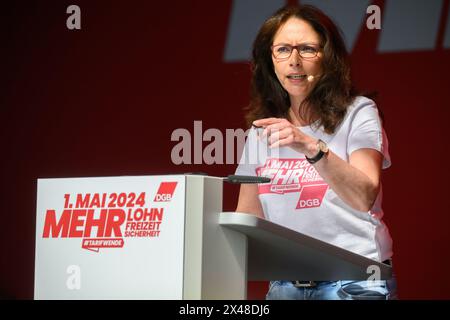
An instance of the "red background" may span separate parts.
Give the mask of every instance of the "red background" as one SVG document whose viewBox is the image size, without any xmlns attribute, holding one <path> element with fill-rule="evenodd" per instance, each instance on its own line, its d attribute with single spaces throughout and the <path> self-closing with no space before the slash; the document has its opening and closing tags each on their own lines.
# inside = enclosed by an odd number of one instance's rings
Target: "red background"
<svg viewBox="0 0 450 320">
<path fill-rule="evenodd" d="M 75 1 L 82 11 L 82 30 L 70 32 L 66 27 L 66 9 L 73 1 L 19 1 L 2 6 L 2 29 L 0 105 L 1 119 L 1 246 L 0 295 L 4 298 L 33 299 L 36 178 L 159 174 L 202 171 L 212 175 L 226 175 L 234 172 L 235 165 L 173 165 L 169 154 L 175 143 L 170 140 L 172 131 L 180 127 L 193 132 L 193 120 L 203 120 L 203 129 L 218 128 L 224 133 L 227 128 L 244 128 L 242 109 L 248 102 L 250 72 L 248 63 L 223 63 L 223 56 L 231 9 L 231 1 L 129 1 L 125 2 L 97 1 Z M 448 141 L 450 50 L 441 48 L 449 2 L 445 0 L 436 49 L 431 51 L 379 54 L 375 51 L 379 32 L 362 28 L 352 54 L 354 80 L 360 89 L 379 91 L 378 103 L 385 116 L 385 127 L 389 137 L 393 166 L 383 173 L 385 220 L 395 241 L 394 263 L 398 279 L 400 297 L 404 299 L 450 299 L 450 253 L 449 210 L 446 202 L 449 190 Z M 235 210 L 238 188 L 226 184 L 224 210 Z M 249 285 L 249 298 L 263 298 L 267 283 L 252 281 Z M 382 9 L 385 1 L 375 1 Z"/>
</svg>

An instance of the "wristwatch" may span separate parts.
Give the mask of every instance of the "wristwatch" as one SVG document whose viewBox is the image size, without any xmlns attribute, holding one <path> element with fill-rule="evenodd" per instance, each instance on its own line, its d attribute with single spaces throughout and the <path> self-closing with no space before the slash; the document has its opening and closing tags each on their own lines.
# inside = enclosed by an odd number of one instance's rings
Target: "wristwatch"
<svg viewBox="0 0 450 320">
<path fill-rule="evenodd" d="M 317 146 L 318 152 L 314 157 L 310 158 L 305 155 L 306 160 L 311 164 L 313 164 L 319 161 L 323 156 L 329 152 L 329 149 L 326 143 L 320 139 L 319 139 L 317 143 Z"/>
</svg>

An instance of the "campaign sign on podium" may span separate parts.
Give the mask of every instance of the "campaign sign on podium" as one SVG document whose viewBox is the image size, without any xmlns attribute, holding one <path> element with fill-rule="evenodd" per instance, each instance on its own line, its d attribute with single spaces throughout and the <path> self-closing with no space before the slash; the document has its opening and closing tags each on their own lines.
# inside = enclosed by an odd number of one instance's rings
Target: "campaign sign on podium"
<svg viewBox="0 0 450 320">
<path fill-rule="evenodd" d="M 41 179 L 38 180 L 36 233 L 35 279 L 35 299 L 183 299 L 183 242 L 185 222 L 185 177 L 180 175 L 156 176 Z"/>
</svg>

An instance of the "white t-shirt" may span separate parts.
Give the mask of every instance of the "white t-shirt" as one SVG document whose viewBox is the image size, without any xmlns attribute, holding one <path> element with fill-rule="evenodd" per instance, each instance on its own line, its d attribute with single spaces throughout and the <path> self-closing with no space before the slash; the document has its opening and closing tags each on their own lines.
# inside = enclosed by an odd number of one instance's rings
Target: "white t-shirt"
<svg viewBox="0 0 450 320">
<path fill-rule="evenodd" d="M 382 221 L 383 211 L 381 207 L 382 197 L 381 190 L 370 212 L 361 212 L 344 203 L 320 176 L 313 166 L 306 161 L 305 155 L 287 147 L 270 149 L 264 140 L 258 137 L 260 129 L 252 128 L 249 133 L 236 174 L 241 175 L 264 176 L 272 178 L 270 183 L 258 185 L 259 196 L 266 219 L 289 228 L 377 261 L 384 261 L 392 256 L 392 240 L 386 226 Z M 341 124 L 332 135 L 326 134 L 323 129 L 312 126 L 298 127 L 306 134 L 326 142 L 331 150 L 348 163 L 350 154 L 354 151 L 363 148 L 369 148 L 377 150 L 383 154 L 383 169 L 390 166 L 387 138 L 382 126 L 375 103 L 366 97 L 359 96 L 354 100 Z"/>
</svg>

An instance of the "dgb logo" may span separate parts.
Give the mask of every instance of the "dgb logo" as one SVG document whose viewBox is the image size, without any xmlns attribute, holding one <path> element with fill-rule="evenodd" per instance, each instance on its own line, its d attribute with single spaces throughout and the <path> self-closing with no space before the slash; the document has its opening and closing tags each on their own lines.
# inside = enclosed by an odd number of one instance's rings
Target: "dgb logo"
<svg viewBox="0 0 450 320">
<path fill-rule="evenodd" d="M 171 201 L 174 192 L 177 185 L 177 182 L 162 182 L 160 185 L 156 195 L 154 199 L 154 202 L 167 202 Z"/>
</svg>

